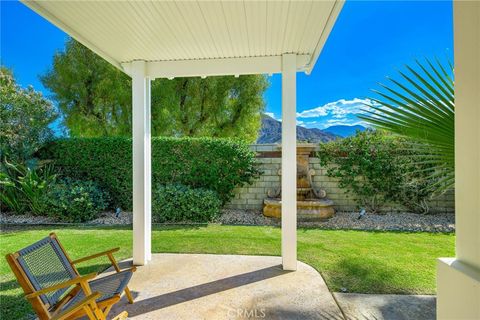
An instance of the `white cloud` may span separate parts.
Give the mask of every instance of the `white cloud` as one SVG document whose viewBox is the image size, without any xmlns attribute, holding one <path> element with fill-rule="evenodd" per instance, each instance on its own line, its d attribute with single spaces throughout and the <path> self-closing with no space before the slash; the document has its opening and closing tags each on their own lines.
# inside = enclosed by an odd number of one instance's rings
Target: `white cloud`
<svg viewBox="0 0 480 320">
<path fill-rule="evenodd" d="M 366 127 L 370 126 L 365 122 L 363 121 L 358 121 L 358 119 L 352 118 L 346 118 L 342 119 L 330 119 L 323 123 L 322 124 L 323 128 L 327 128 L 331 126 L 342 125 L 350 126 L 361 125 L 365 127 Z"/>
<path fill-rule="evenodd" d="M 363 99 L 355 98 L 350 100 L 341 99 L 337 101 L 328 103 L 322 106 L 317 107 L 312 109 L 305 110 L 296 114 L 298 118 L 315 118 L 325 116 L 330 116 L 337 119 L 342 119 L 350 115 L 356 115 L 364 113 L 364 109 L 370 108 L 365 104 L 372 105 L 379 105 L 373 101 L 369 99 Z"/>
<path fill-rule="evenodd" d="M 315 127 L 319 124 L 321 123 L 318 121 L 306 121 L 308 122 L 304 122 L 304 126 L 307 127 Z"/>
<path fill-rule="evenodd" d="M 345 99 L 341 99 L 315 108 L 302 111 L 297 113 L 297 125 L 308 128 L 315 128 L 324 129 L 331 126 L 338 125 L 346 125 L 348 126 L 361 125 L 365 127 L 371 127 L 368 123 L 359 119 L 358 116 L 366 113 L 366 111 L 371 111 L 373 117 L 379 112 L 369 107 L 368 104 L 385 110 L 386 108 L 369 99 L 363 99 L 355 98 L 349 100 Z M 265 112 L 265 114 L 281 122 L 281 118 L 277 118 L 273 112 Z"/>
</svg>

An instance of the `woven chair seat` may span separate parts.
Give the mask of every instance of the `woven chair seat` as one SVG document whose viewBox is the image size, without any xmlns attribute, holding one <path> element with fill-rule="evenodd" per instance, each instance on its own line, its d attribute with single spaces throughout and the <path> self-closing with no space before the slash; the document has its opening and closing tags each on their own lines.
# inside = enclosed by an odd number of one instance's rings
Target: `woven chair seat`
<svg viewBox="0 0 480 320">
<path fill-rule="evenodd" d="M 90 281 L 89 284 L 92 292 L 98 292 L 102 295 L 95 301 L 99 302 L 103 301 L 123 292 L 131 278 L 134 272 L 128 270 L 117 273 L 114 273 L 110 275 L 97 279 Z M 62 307 L 62 310 L 66 310 L 71 306 L 85 298 L 84 290 L 80 290 L 75 296 Z"/>
<path fill-rule="evenodd" d="M 112 254 L 121 248 L 114 248 L 75 260 L 71 260 L 60 243 L 55 233 L 51 233 L 48 237 L 44 238 L 14 253 L 7 254 L 6 258 L 24 292 L 26 297 L 30 302 L 39 319 L 45 320 L 54 318 L 59 319 L 105 319 L 111 310 L 112 306 L 120 300 L 123 291 L 129 303 L 134 303 L 128 284 L 136 268 L 131 267 L 122 271 Z M 115 272 L 104 276 L 93 273 L 82 276 L 76 268 L 76 264 L 95 259 L 101 257 L 108 257 Z M 124 319 L 129 314 L 124 310 L 113 319 Z"/>
</svg>

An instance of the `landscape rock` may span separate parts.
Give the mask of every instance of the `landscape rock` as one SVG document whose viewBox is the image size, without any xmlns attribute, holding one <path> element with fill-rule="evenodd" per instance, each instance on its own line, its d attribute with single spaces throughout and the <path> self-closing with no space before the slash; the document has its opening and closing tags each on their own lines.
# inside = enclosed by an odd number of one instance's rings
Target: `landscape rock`
<svg viewBox="0 0 480 320">
<path fill-rule="evenodd" d="M 305 222 L 298 222 L 298 227 L 330 229 L 371 230 L 382 231 L 442 232 L 455 232 L 455 218 L 454 214 L 440 214 L 424 215 L 412 213 L 389 213 L 380 215 L 376 214 L 367 214 L 358 220 L 359 212 L 337 212 L 335 216 L 325 221 Z M 224 209 L 221 215 L 213 222 L 216 223 L 230 225 L 249 225 L 280 226 L 282 222 L 278 219 L 265 217 L 259 212 L 254 210 Z M 0 213 L 0 224 L 5 225 L 28 225 L 63 224 L 62 222 L 50 217 L 44 217 L 28 215 L 16 215 Z M 121 212 L 117 218 L 115 212 L 104 212 L 96 219 L 83 224 L 96 225 L 126 225 L 132 223 L 132 212 Z"/>
</svg>

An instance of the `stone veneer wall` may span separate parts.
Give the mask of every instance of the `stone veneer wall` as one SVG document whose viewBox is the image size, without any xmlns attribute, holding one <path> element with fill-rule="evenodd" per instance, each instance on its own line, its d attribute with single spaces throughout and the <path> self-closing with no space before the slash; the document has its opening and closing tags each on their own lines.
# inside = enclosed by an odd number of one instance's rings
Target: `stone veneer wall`
<svg viewBox="0 0 480 320">
<path fill-rule="evenodd" d="M 251 149 L 258 154 L 257 159 L 258 167 L 264 173 L 251 185 L 235 189 L 235 196 L 226 207 L 233 209 L 238 209 L 263 210 L 263 201 L 267 196 L 267 190 L 280 188 L 280 177 L 278 173 L 281 167 L 281 155 L 279 145 L 275 144 L 260 144 L 258 145 L 251 145 Z M 313 182 L 316 188 L 321 188 L 325 189 L 327 193 L 327 197 L 333 200 L 337 211 L 357 211 L 358 209 L 356 204 L 352 197 L 346 194 L 344 190 L 338 187 L 338 183 L 335 178 L 331 178 L 326 175 L 327 168 L 320 166 L 320 159 L 315 157 L 310 157 L 309 162 L 310 168 L 315 170 L 315 174 L 313 177 Z M 454 193 L 451 191 L 430 202 L 431 213 L 437 213 L 454 212 Z M 400 206 L 394 205 L 385 207 L 382 211 L 406 211 Z"/>
</svg>

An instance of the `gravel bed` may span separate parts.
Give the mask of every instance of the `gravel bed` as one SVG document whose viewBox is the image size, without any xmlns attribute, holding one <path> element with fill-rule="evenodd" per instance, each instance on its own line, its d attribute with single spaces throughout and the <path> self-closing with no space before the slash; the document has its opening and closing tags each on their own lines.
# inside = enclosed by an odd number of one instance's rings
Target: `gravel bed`
<svg viewBox="0 0 480 320">
<path fill-rule="evenodd" d="M 54 224 L 67 224 L 52 217 L 38 216 L 28 215 L 30 214 L 22 215 L 17 215 L 2 213 L 0 213 L 0 224 L 27 224 L 31 225 Z M 98 218 L 84 224 L 113 225 L 117 225 L 132 224 L 132 212 L 121 212 L 117 218 L 115 212 L 102 212 Z"/>
<path fill-rule="evenodd" d="M 2 213 L 0 213 L 0 224 L 32 224 L 30 225 L 44 224 L 57 223 L 57 221 L 51 217 L 39 216 L 27 215 L 29 214 L 23 215 L 17 215 Z"/>
<path fill-rule="evenodd" d="M 301 226 L 310 227 L 323 227 L 331 229 L 346 229 L 369 230 L 409 231 L 444 232 L 455 232 L 455 214 L 436 214 L 426 215 L 411 213 L 389 213 L 381 215 L 375 214 L 367 214 L 358 220 L 359 214 L 355 212 L 339 212 L 329 220 L 322 222 L 306 222 L 300 223 Z"/>
<path fill-rule="evenodd" d="M 412 213 L 389 213 L 380 215 L 374 214 L 367 214 L 358 220 L 359 213 L 353 212 L 337 212 L 335 216 L 325 221 L 307 222 L 298 222 L 298 227 L 311 227 L 329 229 L 379 230 L 400 231 L 451 232 L 455 231 L 455 219 L 454 214 L 440 214 L 424 215 Z M 219 223 L 229 224 L 280 225 L 280 221 L 277 219 L 265 217 L 259 212 L 244 210 L 228 210 L 228 208 L 218 220 Z"/>
<path fill-rule="evenodd" d="M 337 212 L 334 217 L 325 221 L 311 222 L 298 222 L 298 227 L 307 227 L 329 229 L 379 230 L 398 231 L 455 232 L 455 219 L 454 214 L 439 214 L 425 215 L 410 213 L 389 213 L 380 215 L 374 214 L 367 214 L 360 219 L 358 219 L 359 214 L 355 212 Z M 233 225 L 261 225 L 280 226 L 280 220 L 263 216 L 260 211 L 246 210 L 224 209 L 221 215 L 214 223 Z M 33 225 L 62 223 L 50 217 L 42 217 L 27 215 L 15 215 L 0 213 L 0 224 L 4 225 L 13 224 L 19 225 L 24 224 Z M 105 212 L 98 218 L 87 223 L 93 225 L 120 225 L 132 223 L 132 212 L 121 212 L 117 218 L 115 212 Z"/>
<path fill-rule="evenodd" d="M 104 212 L 96 219 L 88 223 L 95 224 L 109 225 L 124 224 L 132 224 L 133 219 L 133 215 L 132 212 L 121 212 L 118 216 L 118 218 L 114 212 Z"/>
<path fill-rule="evenodd" d="M 216 223 L 224 224 L 228 224 L 251 225 L 280 225 L 280 221 L 277 219 L 266 217 L 259 211 L 251 210 L 229 209 L 223 209 L 221 215 L 217 218 Z"/>
</svg>

